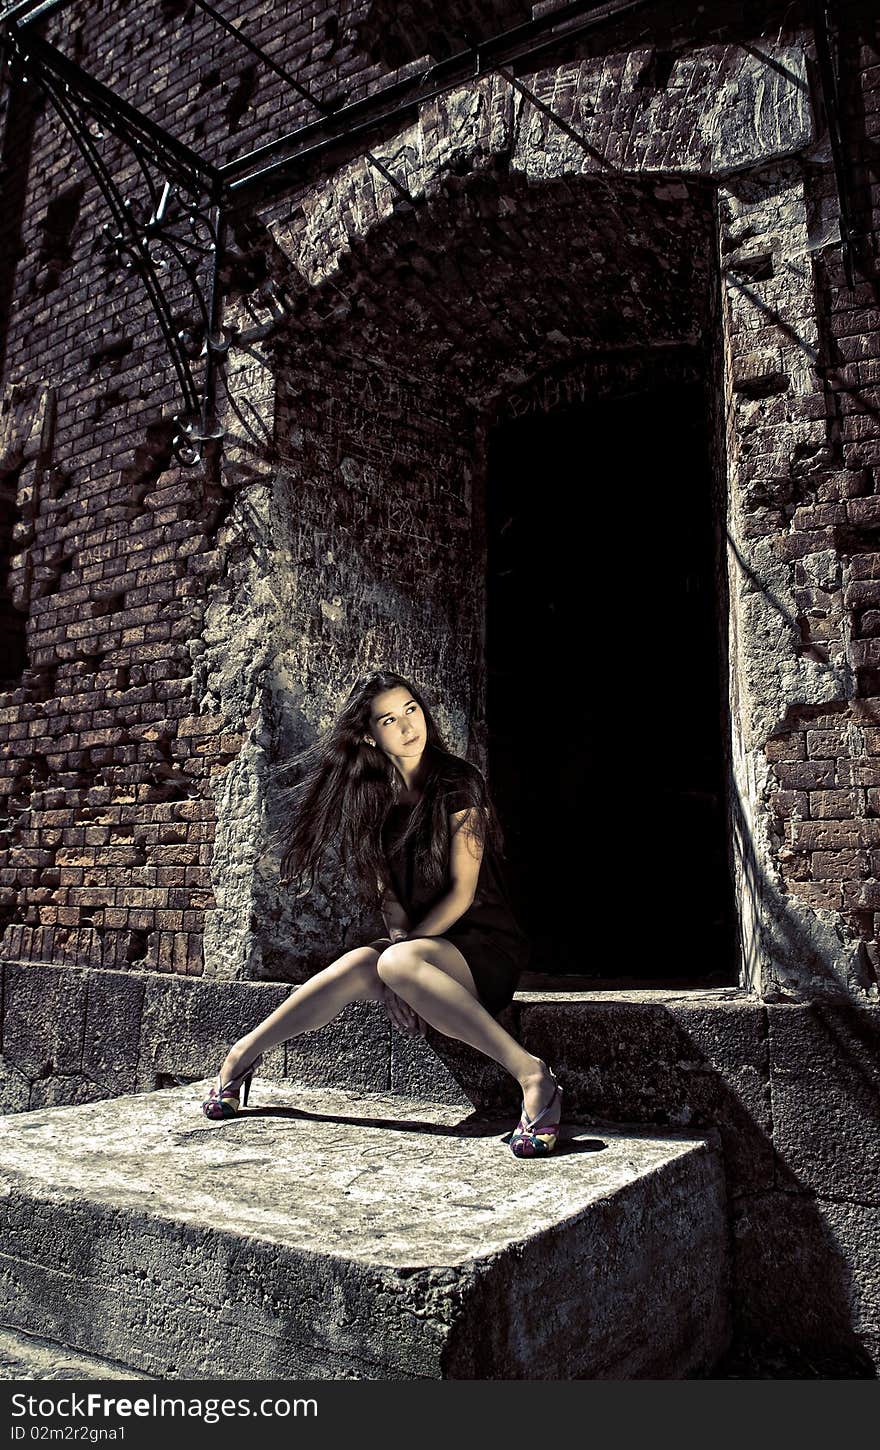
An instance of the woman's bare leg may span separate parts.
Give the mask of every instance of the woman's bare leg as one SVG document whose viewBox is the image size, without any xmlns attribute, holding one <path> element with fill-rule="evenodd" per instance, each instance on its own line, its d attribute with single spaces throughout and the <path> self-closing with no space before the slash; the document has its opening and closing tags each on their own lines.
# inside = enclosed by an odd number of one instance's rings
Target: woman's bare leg
<svg viewBox="0 0 880 1450">
<path fill-rule="evenodd" d="M 515 1040 L 479 1002 L 474 981 L 466 960 L 453 943 L 441 937 L 425 937 L 400 942 L 386 948 L 378 958 L 377 974 L 426 1021 L 443 1034 L 465 1042 L 495 1060 L 520 1082 L 526 1113 L 533 1119 L 548 1103 L 553 1091 L 551 1075 L 547 1063 L 524 1050 Z"/>
<path fill-rule="evenodd" d="M 261 1053 L 304 1032 L 315 1030 L 329 1023 L 349 1002 L 381 998 L 384 987 L 377 974 L 377 963 L 382 948 L 381 941 L 373 945 L 355 948 L 347 952 L 296 989 L 290 997 L 253 1029 L 235 1042 L 221 1065 L 221 1079 L 225 1083 Z"/>
</svg>

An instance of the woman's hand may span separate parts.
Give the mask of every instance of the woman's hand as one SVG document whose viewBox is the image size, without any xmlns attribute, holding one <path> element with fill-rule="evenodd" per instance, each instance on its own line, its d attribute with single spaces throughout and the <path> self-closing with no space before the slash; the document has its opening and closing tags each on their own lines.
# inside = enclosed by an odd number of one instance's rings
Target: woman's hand
<svg viewBox="0 0 880 1450">
<path fill-rule="evenodd" d="M 409 1004 L 399 997 L 387 983 L 383 983 L 382 1000 L 388 1015 L 393 1024 L 405 1035 L 412 1037 L 420 1036 L 424 1038 L 426 1034 L 426 1023 L 412 1008 Z"/>
</svg>

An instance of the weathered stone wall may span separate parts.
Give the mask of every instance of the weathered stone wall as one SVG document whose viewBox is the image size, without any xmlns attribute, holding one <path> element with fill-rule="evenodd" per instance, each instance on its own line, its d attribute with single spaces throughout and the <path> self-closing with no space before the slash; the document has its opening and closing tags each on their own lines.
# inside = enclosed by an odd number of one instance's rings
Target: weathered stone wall
<svg viewBox="0 0 880 1450">
<path fill-rule="evenodd" d="M 225 324 L 233 335 L 220 409 L 226 432 L 221 471 L 172 467 L 173 381 L 136 279 L 119 277 L 94 241 L 103 203 L 81 163 L 62 161 L 56 122 L 12 100 L 10 136 L 33 127 L 11 299 L 4 402 L 4 474 L 17 499 L 8 585 L 26 629 L 27 669 L 5 696 L 2 725 L 10 744 L 8 863 L 0 869 L 7 956 L 231 975 L 301 974 L 359 924 L 335 899 L 293 909 L 275 889 L 260 837 L 273 812 L 267 769 L 329 717 L 353 677 L 370 663 L 410 669 L 435 691 L 457 748 L 483 752 L 481 518 L 486 426 L 531 379 L 564 375 L 592 353 L 697 345 L 721 394 L 715 488 L 728 513 L 732 805 L 745 982 L 767 995 L 876 995 L 875 691 L 872 503 L 877 442 L 866 395 L 876 375 L 870 180 L 864 162 L 873 129 L 874 31 L 852 8 L 841 40 L 860 244 L 858 287 L 846 288 L 827 132 L 815 99 L 813 39 L 797 17 L 756 28 L 720 5 L 700 21 L 673 14 L 597 29 L 520 79 L 492 72 L 441 95 L 373 142 L 234 219 Z M 162 37 L 94 9 L 50 20 L 48 33 L 108 82 L 151 97 L 151 114 L 214 160 L 226 160 L 273 134 L 283 81 L 254 73 L 224 34 L 183 4 L 164 6 Z M 312 8 L 284 19 L 255 4 L 252 34 L 305 83 L 351 101 L 387 76 L 373 6 L 354 6 L 343 24 Z M 163 88 L 151 57 L 164 36 L 177 60 Z M 402 16 L 391 48 L 401 61 L 419 29 Z M 302 96 L 286 112 L 291 130 L 316 113 Z M 230 139 L 217 141 L 219 100 Z"/>
<path fill-rule="evenodd" d="M 16 558 L 10 575 L 20 610 L 29 610 L 29 671 L 6 705 L 16 773 L 14 855 L 5 882 L 12 956 L 199 970 L 205 910 L 218 973 L 262 973 L 260 835 L 267 805 L 264 764 L 336 704 L 346 675 L 383 660 L 435 678 L 462 747 L 480 752 L 480 592 L 448 546 L 459 535 L 480 539 L 480 445 L 487 419 L 526 379 L 560 370 L 594 348 L 700 341 L 713 352 L 706 319 L 722 320 L 729 402 L 724 448 L 731 542 L 735 818 L 744 821 L 740 867 L 746 980 L 767 992 L 871 992 L 874 983 L 873 842 L 871 720 L 870 558 L 871 420 L 857 399 L 872 376 L 863 355 L 868 283 L 842 288 L 828 143 L 808 104 L 809 31 L 742 44 L 722 29 L 665 49 L 593 31 L 573 58 L 522 78 L 559 118 L 548 117 L 504 75 L 490 74 L 421 107 L 419 118 L 313 187 L 301 184 L 239 225 L 261 283 L 232 272 L 227 324 L 239 332 L 229 362 L 228 444 L 221 479 L 170 468 L 170 378 L 160 376 L 142 299 L 131 280 L 117 284 L 87 241 L 101 206 L 86 176 L 52 192 L 55 128 L 38 116 L 7 360 L 7 477 L 20 467 Z M 224 88 L 232 137 L 215 159 L 259 141 L 276 85 L 227 68 L 233 42 L 220 32 L 157 98 L 157 120 L 173 115 L 178 136 L 211 149 L 203 101 Z M 113 84 L 124 67 L 134 94 L 148 71 L 144 38 L 129 22 L 115 42 L 93 12 L 74 31 L 76 52 Z M 283 29 L 291 65 L 313 44 L 312 64 L 327 81 L 331 56 L 351 74 L 355 28 L 320 40 L 307 16 Z M 722 308 L 713 311 L 712 206 L 721 236 Z M 165 6 L 165 21 L 198 38 L 205 18 Z M 52 429 L 39 421 L 49 395 L 32 393 L 39 367 L 52 379 Z M 318 952 L 327 915 L 298 921 Z M 285 723 L 284 702 L 310 697 L 300 726 Z M 417 601 L 406 568 L 436 585 Z M 454 633 L 459 657 L 445 664 L 441 641 Z M 268 15 L 255 6 L 255 36 L 267 40 Z M 370 540 L 383 536 L 383 569 L 371 562 Z M 454 626 L 442 601 L 468 603 Z M 100 301 L 77 321 L 78 298 Z"/>
<path fill-rule="evenodd" d="M 266 832 L 281 824 L 285 776 L 271 769 L 327 727 L 356 675 L 380 663 L 419 681 L 453 750 L 468 751 L 472 703 L 468 664 L 479 655 L 482 594 L 481 562 L 471 535 L 472 435 L 456 404 L 432 379 L 376 359 L 367 362 L 355 351 L 315 357 L 295 350 L 289 362 L 278 364 L 276 431 L 279 457 L 266 489 L 250 490 L 247 526 L 266 542 L 261 552 L 248 552 L 216 587 L 206 614 L 206 684 L 225 720 L 244 697 L 259 699 L 260 721 L 220 784 L 212 877 L 218 906 L 206 931 L 206 960 L 210 974 L 301 979 L 357 940 L 382 930 L 381 922 L 365 923 L 342 878 L 303 902 L 278 884 L 278 861 L 260 848 Z"/>
</svg>

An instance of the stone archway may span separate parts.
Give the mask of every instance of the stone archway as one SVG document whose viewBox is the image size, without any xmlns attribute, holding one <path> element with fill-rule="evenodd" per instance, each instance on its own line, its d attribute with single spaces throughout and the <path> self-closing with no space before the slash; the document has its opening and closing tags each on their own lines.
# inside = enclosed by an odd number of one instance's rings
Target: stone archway
<svg viewBox="0 0 880 1450">
<path fill-rule="evenodd" d="M 272 642 L 264 656 L 262 744 L 237 817 L 252 835 L 266 807 L 264 752 L 278 749 L 278 715 L 293 712 L 306 734 L 330 717 L 346 680 L 380 660 L 421 678 L 428 667 L 456 749 L 483 752 L 479 490 L 488 418 L 500 400 L 530 378 L 603 348 L 699 343 L 713 384 L 716 491 L 726 510 L 731 598 L 730 651 L 731 781 L 745 985 L 798 990 L 805 970 L 832 991 L 859 989 L 864 977 L 858 941 L 784 878 L 767 805 L 774 788 L 765 746 L 801 708 L 839 710 L 845 698 L 844 639 L 826 624 L 823 649 L 804 649 L 792 559 L 782 539 L 792 510 L 809 504 L 833 460 L 813 350 L 816 328 L 809 249 L 822 244 L 809 225 L 798 155 L 813 143 L 802 47 L 769 47 L 766 55 L 728 45 L 681 54 L 660 84 L 646 49 L 569 64 L 527 78 L 529 88 L 564 124 L 560 126 L 501 76 L 486 76 L 423 107 L 417 122 L 371 152 L 409 189 L 411 204 L 363 156 L 262 217 L 280 284 L 259 309 L 245 299 L 238 313 L 247 345 L 232 353 L 233 402 L 262 421 L 272 445 L 262 454 L 229 414 L 228 468 L 264 476 L 264 525 L 272 540 L 272 566 L 257 578 L 244 560 L 232 612 L 239 634 L 253 595 L 271 589 Z M 252 900 L 247 934 L 219 909 L 207 958 L 222 972 L 278 975 L 292 930 L 326 959 L 325 913 L 292 915 L 256 865 L 244 885 Z M 543 268 L 541 297 L 522 284 Z M 228 862 L 214 863 L 219 903 Z M 754 440 L 767 449 L 755 467 Z M 234 769 L 250 769 L 246 750 Z"/>
</svg>

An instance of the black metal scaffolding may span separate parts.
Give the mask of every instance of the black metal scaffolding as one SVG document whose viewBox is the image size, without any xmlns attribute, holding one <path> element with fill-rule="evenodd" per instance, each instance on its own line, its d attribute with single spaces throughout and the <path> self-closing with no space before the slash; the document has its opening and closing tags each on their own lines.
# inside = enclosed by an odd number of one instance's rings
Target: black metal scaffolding
<svg viewBox="0 0 880 1450">
<path fill-rule="evenodd" d="M 92 76 L 39 34 L 43 23 L 73 0 L 20 0 L 0 10 L 0 38 L 12 72 L 40 85 L 100 188 L 111 218 L 104 231 L 108 250 L 140 277 L 154 310 L 177 377 L 183 406 L 176 419 L 175 454 L 184 465 L 199 462 L 205 442 L 220 434 L 214 414 L 217 363 L 230 344 L 222 330 L 219 276 L 229 215 L 306 177 L 327 152 L 407 117 L 432 98 L 492 71 L 503 75 L 580 142 L 588 144 L 516 79 L 516 69 L 530 67 L 588 31 L 658 4 L 658 0 L 576 0 L 478 44 L 466 37 L 463 49 L 419 73 L 380 87 L 360 101 L 333 107 L 316 97 L 210 0 L 193 0 L 201 11 L 317 111 L 315 119 L 217 167 Z M 840 112 L 838 62 L 832 4 L 827 0 L 807 0 L 816 39 L 822 100 L 828 123 L 839 199 L 844 263 L 852 287 L 852 206 Z M 130 196 L 103 155 L 99 140 L 110 131 L 135 161 L 144 196 Z M 198 323 L 195 329 L 177 326 L 165 281 L 171 267 L 188 282 Z M 405 200 L 411 200 L 404 181 L 367 149 L 363 154 Z"/>
</svg>

